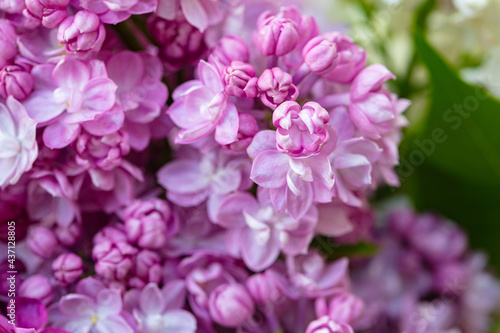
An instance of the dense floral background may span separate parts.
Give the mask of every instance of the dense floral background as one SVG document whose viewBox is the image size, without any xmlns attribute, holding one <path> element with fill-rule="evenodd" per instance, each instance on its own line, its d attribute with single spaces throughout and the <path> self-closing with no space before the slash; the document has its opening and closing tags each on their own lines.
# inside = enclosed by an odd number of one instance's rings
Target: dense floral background
<svg viewBox="0 0 500 333">
<path fill-rule="evenodd" d="M 0 0 L 0 333 L 187 333 L 191 332 L 308 333 L 500 333 L 500 244 L 500 100 L 500 37 L 498 0 L 337 0 L 327 1 L 255 0 Z"/>
</svg>

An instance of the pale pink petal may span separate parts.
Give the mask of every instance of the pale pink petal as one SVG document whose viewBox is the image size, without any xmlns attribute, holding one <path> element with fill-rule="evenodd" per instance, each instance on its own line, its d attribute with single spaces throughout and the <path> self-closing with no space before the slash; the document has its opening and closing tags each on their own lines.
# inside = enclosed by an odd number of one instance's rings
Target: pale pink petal
<svg viewBox="0 0 500 333">
<path fill-rule="evenodd" d="M 244 234 L 242 242 L 242 257 L 246 265 L 251 269 L 255 271 L 260 271 L 265 269 L 274 263 L 280 254 L 279 242 L 275 235 L 272 233 L 266 242 L 262 242 L 258 231 L 248 229 L 248 231 Z"/>
<path fill-rule="evenodd" d="M 62 122 L 58 122 L 50 125 L 45 128 L 43 135 L 43 139 L 44 143 L 47 147 L 55 149 L 59 149 L 63 148 L 67 146 L 76 139 L 80 132 L 80 126 L 77 124 L 66 124 Z"/>
<path fill-rule="evenodd" d="M 254 137 L 251 143 L 247 149 L 247 153 L 251 159 L 255 159 L 258 154 L 264 151 L 268 150 L 272 150 L 276 151 L 276 132 L 271 130 L 264 130 L 258 132 Z"/>
<path fill-rule="evenodd" d="M 224 88 L 222 82 L 221 77 L 216 67 L 203 60 L 198 64 L 198 74 L 202 82 L 206 87 L 210 88 L 213 93 L 217 93 L 221 92 Z M 198 0 L 186 0 L 189 1 L 198 2 Z"/>
<path fill-rule="evenodd" d="M 102 320 L 98 320 L 95 326 L 96 331 L 100 333 L 118 333 L 116 332 L 125 333 L 133 333 L 133 330 L 121 316 L 117 315 L 112 315 L 114 316 L 109 316 Z"/>
<path fill-rule="evenodd" d="M 80 89 L 89 81 L 90 77 L 90 72 L 88 68 L 84 63 L 74 59 L 70 58 L 65 58 L 57 64 L 53 71 L 52 76 L 59 87 L 63 87 L 75 89 Z"/>
<path fill-rule="evenodd" d="M 278 188 L 284 186 L 286 183 L 286 176 L 289 169 L 289 157 L 276 151 L 269 150 L 261 153 L 254 159 L 252 166 L 251 175 L 250 177 L 254 182 L 263 187 L 270 188 Z"/>
<path fill-rule="evenodd" d="M 238 112 L 235 105 L 231 103 L 229 103 L 226 108 L 216 127 L 215 132 L 215 139 L 218 143 L 222 145 L 226 145 L 236 141 L 238 132 L 239 125 L 239 121 Z"/>
<path fill-rule="evenodd" d="M 196 27 L 203 32 L 208 26 L 208 16 L 200 2 L 200 0 L 180 0 L 181 7 L 184 15 L 187 21 L 192 25 Z"/>
<path fill-rule="evenodd" d="M 160 169 L 157 174 L 158 182 L 169 191 L 180 193 L 190 193 L 206 189 L 210 183 L 210 179 L 203 176 L 200 163 L 194 160 L 176 160 L 169 163 Z"/>
<path fill-rule="evenodd" d="M 140 55 L 130 51 L 123 51 L 116 54 L 109 59 L 107 63 L 107 69 L 109 78 L 113 80 L 118 86 L 117 93 L 132 91 L 131 90 L 137 86 L 144 76 L 144 64 Z"/>
<path fill-rule="evenodd" d="M 384 66 L 380 64 L 375 64 L 365 68 L 357 75 L 353 81 L 351 89 L 351 96 L 353 100 L 359 100 L 360 98 L 364 98 L 365 95 L 371 91 L 375 91 L 379 89 L 384 82 L 390 79 L 395 79 L 395 76 Z"/>
<path fill-rule="evenodd" d="M 106 135 L 111 134 L 119 130 L 122 126 L 124 122 L 124 114 L 123 110 L 119 105 L 115 104 L 111 109 L 101 114 L 94 118 L 94 120 L 88 121 L 81 124 L 84 129 L 91 134 L 98 136 L 102 136 Z"/>
<path fill-rule="evenodd" d="M 141 292 L 139 301 L 139 305 L 143 313 L 147 315 L 161 314 L 164 311 L 166 304 L 164 297 L 156 283 L 151 283 L 146 285 Z"/>
<path fill-rule="evenodd" d="M 196 318 L 189 312 L 184 310 L 178 309 L 180 310 L 171 310 L 165 313 L 162 319 L 165 324 L 165 328 L 167 332 L 185 333 L 195 333 L 197 328 Z"/>
</svg>

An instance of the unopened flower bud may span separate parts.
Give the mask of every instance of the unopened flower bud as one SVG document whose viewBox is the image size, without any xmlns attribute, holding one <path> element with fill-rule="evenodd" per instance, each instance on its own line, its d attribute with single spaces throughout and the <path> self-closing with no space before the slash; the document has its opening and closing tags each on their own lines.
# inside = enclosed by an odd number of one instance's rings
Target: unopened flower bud
<svg viewBox="0 0 500 333">
<path fill-rule="evenodd" d="M 34 84 L 33 79 L 30 73 L 26 69 L 21 66 L 17 65 L 8 65 L 3 68 L 0 72 L 0 95 L 5 98 L 12 96 L 16 99 L 20 101 L 24 100 L 31 92 Z"/>
<path fill-rule="evenodd" d="M 263 55 L 270 56 L 272 55 L 281 56 L 285 55 L 293 50 L 297 46 L 299 39 L 299 28 L 296 22 L 287 18 L 275 16 L 271 16 L 266 12 L 261 15 L 258 21 L 259 21 L 257 30 L 253 36 L 254 43 L 259 50 Z"/>
<path fill-rule="evenodd" d="M 38 299 L 46 305 L 50 304 L 54 298 L 54 290 L 49 280 L 45 275 L 36 274 L 23 281 L 19 288 L 19 296 L 30 298 Z"/>
<path fill-rule="evenodd" d="M 137 254 L 135 264 L 135 276 L 129 280 L 129 286 L 137 288 L 143 288 L 146 284 L 151 283 L 160 283 L 162 275 L 161 257 L 155 252 L 147 250 L 143 250 Z"/>
<path fill-rule="evenodd" d="M 28 247 L 34 254 L 39 256 L 45 259 L 51 258 L 55 253 L 58 247 L 58 242 L 56 237 L 52 230 L 41 226 L 37 226 L 30 229 L 28 236 Z"/>
<path fill-rule="evenodd" d="M 54 276 L 59 285 L 65 286 L 70 284 L 74 282 L 80 278 L 83 273 L 83 263 L 80 257 L 73 253 L 66 253 L 62 254 L 55 259 L 52 264 L 52 268 L 54 272 Z"/>
<path fill-rule="evenodd" d="M 337 50 L 336 44 L 329 40 L 323 36 L 319 36 L 310 40 L 305 46 L 302 51 L 302 55 L 306 64 L 313 73 L 321 75 L 326 74 L 330 72 L 336 67 L 340 60 Z"/>
<path fill-rule="evenodd" d="M 249 62 L 249 52 L 245 42 L 238 37 L 230 35 L 228 35 L 221 38 L 212 50 L 211 53 L 211 57 L 212 57 L 223 66 L 227 66 L 231 64 L 232 60 L 233 61 Z"/>
<path fill-rule="evenodd" d="M 10 60 L 16 56 L 17 52 L 17 47 L 16 43 L 17 37 L 16 31 L 9 21 L 5 19 L 0 19 L 0 68 L 3 68 Z"/>
<path fill-rule="evenodd" d="M 216 288 L 210 295 L 208 303 L 209 311 L 212 318 L 215 322 L 223 326 L 230 327 L 237 327 L 241 325 L 251 317 L 254 311 L 254 304 L 245 287 L 239 284 L 223 284 Z"/>
</svg>

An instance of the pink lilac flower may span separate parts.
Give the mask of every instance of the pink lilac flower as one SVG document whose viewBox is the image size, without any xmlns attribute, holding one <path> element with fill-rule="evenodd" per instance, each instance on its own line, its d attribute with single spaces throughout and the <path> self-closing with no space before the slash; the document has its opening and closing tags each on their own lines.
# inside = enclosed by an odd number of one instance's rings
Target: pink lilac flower
<svg viewBox="0 0 500 333">
<path fill-rule="evenodd" d="M 254 311 L 254 305 L 253 301 L 243 285 L 242 284 L 223 284 L 219 286 L 210 294 L 209 301 L 209 310 L 211 316 L 215 322 L 226 327 L 238 327 L 245 323 L 252 315 Z"/>
<path fill-rule="evenodd" d="M 195 142 L 215 132 L 215 139 L 219 144 L 224 145 L 229 144 L 236 141 L 239 124 L 238 112 L 235 105 L 229 101 L 227 96 L 224 92 L 224 87 L 218 70 L 212 65 L 204 61 L 200 61 L 198 68 L 198 72 L 199 80 L 189 81 L 179 86 L 173 93 L 174 102 L 168 110 L 168 113 L 175 124 L 181 128 L 175 139 L 176 143 L 186 144 Z"/>
<path fill-rule="evenodd" d="M 55 291 L 48 277 L 44 275 L 38 274 L 34 274 L 28 278 L 23 281 L 18 290 L 19 296 L 28 298 L 37 299 L 47 306 L 54 300 L 55 295 Z"/>
<path fill-rule="evenodd" d="M 178 205 L 186 207 L 198 205 L 207 199 L 214 196 L 228 194 L 235 191 L 247 189 L 252 185 L 248 178 L 250 166 L 250 163 L 246 157 L 242 155 L 235 155 L 229 152 L 223 150 L 213 149 L 207 153 L 203 154 L 189 148 L 183 149 L 184 156 L 180 154 L 179 158 L 169 163 L 159 170 L 157 175 L 159 183 L 167 190 L 167 195 L 168 199 Z"/>
<path fill-rule="evenodd" d="M 299 39 L 299 26 L 292 18 L 288 16 L 286 11 L 282 11 L 278 15 L 274 16 L 269 12 L 265 12 L 260 15 L 257 24 L 257 29 L 254 33 L 253 38 L 255 45 L 263 55 L 269 56 L 271 55 L 282 56 L 292 51 L 297 46 Z"/>
<path fill-rule="evenodd" d="M 327 156 L 327 150 L 317 155 L 306 158 L 296 159 L 278 151 L 276 147 L 276 135 L 274 131 L 265 130 L 257 133 L 247 150 L 248 154 L 253 160 L 250 178 L 260 186 L 269 190 L 272 203 L 279 212 L 288 212 L 292 217 L 299 219 L 307 212 L 313 202 L 327 203 L 331 201 L 334 182 L 332 169 Z"/>
<path fill-rule="evenodd" d="M 59 25 L 57 37 L 60 43 L 65 45 L 66 51 L 71 54 L 86 55 L 90 52 L 99 52 L 102 46 L 106 35 L 106 32 L 104 26 L 97 15 L 91 12 L 85 11 L 79 11 L 73 16 L 68 17 Z"/>
<path fill-rule="evenodd" d="M 38 155 L 38 146 L 36 140 L 36 121 L 30 118 L 22 104 L 12 97 L 10 95 L 7 99 L 6 104 L 0 103 L 0 145 L 2 148 L 0 155 L 0 163 L 2 170 L 0 177 L 0 188 L 10 184 L 15 184 L 25 172 L 30 170 Z"/>
<path fill-rule="evenodd" d="M 132 15 L 144 14 L 154 12 L 157 6 L 157 0 L 99 0 L 79 0 L 80 6 L 89 11 L 97 14 L 102 22 L 110 24 L 115 24 L 123 21 L 127 19 Z"/>
<path fill-rule="evenodd" d="M 31 92 L 33 88 L 34 84 L 33 79 L 30 73 L 30 69 L 28 65 L 24 64 L 16 64 L 14 65 L 8 65 L 2 68 L 0 72 L 0 95 L 5 98 L 11 96 L 20 101 L 24 100 Z"/>
<path fill-rule="evenodd" d="M 274 110 L 279 105 L 285 101 L 295 101 L 299 94 L 297 87 L 292 82 L 293 80 L 291 74 L 284 72 L 280 67 L 273 67 L 275 68 L 263 70 L 264 71 L 259 78 L 257 83 L 260 93 L 261 101 L 267 106 Z"/>
<path fill-rule="evenodd" d="M 185 302 L 185 286 L 183 280 L 175 280 L 168 283 L 160 290 L 157 284 L 151 283 L 145 286 L 140 292 L 137 290 L 131 290 L 125 296 L 125 303 L 137 319 L 140 332 L 146 332 L 157 333 L 169 331 L 183 333 L 196 333 L 197 325 L 195 317 L 188 311 L 181 309 Z"/>
<path fill-rule="evenodd" d="M 34 226 L 29 229 L 27 243 L 29 248 L 32 253 L 45 259 L 49 259 L 57 252 L 58 248 L 58 241 L 53 231 L 52 230 L 42 226 Z"/>
<path fill-rule="evenodd" d="M 52 268 L 54 272 L 54 276 L 56 280 L 59 285 L 65 286 L 74 282 L 78 280 L 82 276 L 83 272 L 83 263 L 80 257 L 73 253 L 64 253 L 59 256 L 54 260 L 52 264 Z"/>
<path fill-rule="evenodd" d="M 226 93 L 230 96 L 253 98 L 257 96 L 257 80 L 258 80 L 255 76 L 255 70 L 252 65 L 239 61 L 232 61 L 230 65 L 226 66 L 222 74 L 222 78 L 225 86 L 224 89 Z"/>
<path fill-rule="evenodd" d="M 27 210 L 29 218 L 36 221 L 42 221 L 49 225 L 56 223 L 62 226 L 67 226 L 76 220 L 79 221 L 81 217 L 79 208 L 76 202 L 78 194 L 78 184 L 72 184 L 64 173 L 57 169 L 52 171 L 38 170 L 33 172 L 31 176 L 32 179 L 27 186 Z"/>
<path fill-rule="evenodd" d="M 26 8 L 23 12 L 24 15 L 38 21 L 40 21 L 43 26 L 47 28 L 54 28 L 58 26 L 67 16 L 67 7 L 70 1 L 68 0 L 25 0 Z"/>
<path fill-rule="evenodd" d="M 171 210 L 167 202 L 156 198 L 146 200 L 137 200 L 131 203 L 123 212 L 123 219 L 125 224 L 127 236 L 130 242 L 137 245 L 142 248 L 151 249 L 159 249 L 164 247 L 167 241 L 177 233 L 179 228 L 179 223 L 177 217 L 171 213 Z"/>
<path fill-rule="evenodd" d="M 325 126 L 329 121 L 329 113 L 316 102 L 308 102 L 301 107 L 297 102 L 283 102 L 273 113 L 273 125 L 277 128 L 276 135 L 277 149 L 294 157 L 305 157 L 319 154 L 324 146 L 330 139 L 329 132 Z"/>
<path fill-rule="evenodd" d="M 336 322 L 327 316 L 323 316 L 318 319 L 310 323 L 307 328 L 306 333 L 354 333 L 353 329 L 349 325 L 345 324 L 340 324 Z"/>
<path fill-rule="evenodd" d="M 16 309 L 15 328 L 9 327 L 10 330 L 3 332 L 24 333 L 69 333 L 68 331 L 59 328 L 45 327 L 48 320 L 48 313 L 44 305 L 39 300 L 35 299 L 20 297 L 15 298 Z M 4 327 L 3 323 L 0 323 L 0 330 Z"/>
<path fill-rule="evenodd" d="M 122 307 L 122 299 L 118 291 L 107 289 L 100 281 L 90 277 L 82 280 L 76 286 L 75 293 L 65 295 L 60 300 L 53 316 L 55 325 L 64 329 L 74 332 L 88 333 L 93 332 L 99 333 L 114 332 L 133 333 L 132 329 L 121 315 Z"/>
<path fill-rule="evenodd" d="M 91 60 L 88 64 L 71 58 L 64 58 L 55 65 L 51 64 L 44 64 L 35 66 L 32 71 L 35 82 L 35 90 L 24 103 L 29 115 L 41 125 L 46 125 L 43 135 L 44 144 L 51 148 L 64 148 L 77 138 L 80 132 L 82 124 L 95 118 L 110 109 L 115 104 L 115 93 L 117 86 L 108 78 L 103 62 L 96 60 Z"/>
<path fill-rule="evenodd" d="M 116 97 L 116 103 L 122 107 L 125 114 L 125 120 L 123 128 L 128 134 L 130 146 L 136 150 L 144 150 L 147 146 L 151 138 L 151 133 L 149 125 L 152 121 L 159 117 L 163 105 L 165 105 L 168 95 L 168 88 L 160 81 L 163 74 L 161 62 L 157 57 L 147 53 L 136 53 L 129 51 L 122 51 L 114 55 L 106 62 L 106 66 L 109 77 L 117 84 Z"/>
<path fill-rule="evenodd" d="M 151 283 L 160 283 L 162 276 L 162 267 L 161 265 L 162 261 L 160 255 L 156 252 L 148 250 L 142 250 L 136 255 L 134 264 L 133 273 L 133 277 L 129 279 L 128 283 L 131 287 L 138 288 L 143 288 L 146 284 Z"/>
<path fill-rule="evenodd" d="M 251 194 L 239 192 L 226 197 L 211 208 L 214 221 L 218 224 L 231 230 L 227 232 L 227 242 L 231 252 L 241 256 L 247 266 L 254 271 L 260 271 L 269 267 L 275 262 L 282 250 L 284 254 L 293 256 L 305 252 L 312 238 L 318 215 L 316 208 L 312 206 L 301 219 L 295 219 L 286 214 L 277 213 L 265 191 L 259 191 L 258 202 Z"/>
<path fill-rule="evenodd" d="M 205 53 L 207 48 L 204 41 L 204 34 L 187 22 L 185 18 L 181 15 L 177 15 L 173 20 L 166 20 L 156 16 L 152 16 L 148 21 L 148 30 L 152 36 L 160 45 L 159 53 L 158 55 L 162 60 L 167 71 L 176 71 L 186 66 L 195 66 Z"/>
<path fill-rule="evenodd" d="M 234 61 L 239 61 L 243 62 L 248 63 L 250 57 L 248 48 L 246 44 L 242 39 L 237 36 L 233 35 L 226 35 L 219 39 L 215 45 L 211 50 L 209 58 L 209 62 L 217 67 L 221 71 L 227 66 L 228 66 Z"/>
</svg>

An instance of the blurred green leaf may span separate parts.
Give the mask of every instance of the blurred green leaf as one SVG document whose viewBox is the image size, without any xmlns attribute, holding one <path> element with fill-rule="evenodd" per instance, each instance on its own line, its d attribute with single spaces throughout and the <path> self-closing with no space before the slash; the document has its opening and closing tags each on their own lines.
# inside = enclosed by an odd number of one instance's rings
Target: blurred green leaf
<svg viewBox="0 0 500 333">
<path fill-rule="evenodd" d="M 328 237 L 318 236 L 313 239 L 311 243 L 311 247 L 315 248 L 321 252 L 325 255 L 327 261 L 332 261 L 344 257 L 349 257 L 370 256 L 376 253 L 378 249 L 376 245 L 364 242 L 361 242 L 353 244 L 344 244 L 336 242 L 332 239 Z"/>
<path fill-rule="evenodd" d="M 466 84 L 426 41 L 421 28 L 417 25 L 414 33 L 415 45 L 419 58 L 427 68 L 430 74 L 430 108 L 425 119 L 413 136 L 406 139 L 407 149 L 402 155 L 399 171 L 403 184 L 419 210 L 434 210 L 461 224 L 468 232 L 473 247 L 484 249 L 489 252 L 491 261 L 500 269 L 500 256 L 494 254 L 500 253 L 500 103 L 488 95 L 482 88 Z"/>
</svg>

